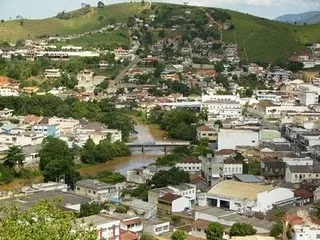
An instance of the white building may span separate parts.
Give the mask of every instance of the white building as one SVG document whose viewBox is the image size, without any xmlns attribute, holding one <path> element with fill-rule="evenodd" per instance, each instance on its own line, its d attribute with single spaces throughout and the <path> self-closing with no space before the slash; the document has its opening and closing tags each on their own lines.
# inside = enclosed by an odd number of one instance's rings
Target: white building
<svg viewBox="0 0 320 240">
<path fill-rule="evenodd" d="M 286 182 L 295 183 L 300 183 L 303 181 L 307 180 L 311 180 L 320 179 L 320 167 L 318 164 L 314 165 L 288 165 L 287 163 L 285 179 Z"/>
<path fill-rule="evenodd" d="M 300 98 L 300 103 L 306 106 L 308 106 L 318 104 L 320 103 L 320 86 L 313 85 L 309 84 L 303 84 L 305 85 L 300 85 L 299 89 L 300 93 L 299 100 Z"/>
<path fill-rule="evenodd" d="M 220 129 L 219 133 L 218 134 L 218 150 L 227 149 L 231 149 L 235 150 L 238 146 L 247 146 L 254 147 L 259 146 L 259 132 L 254 131 L 250 130 L 244 130 L 224 129 Z"/>
<path fill-rule="evenodd" d="M 97 232 L 97 239 L 106 239 L 119 240 L 120 238 L 120 220 L 113 219 L 98 215 L 93 215 L 86 217 L 77 219 L 76 221 L 75 228 L 85 229 L 90 230 L 96 230 Z"/>
<path fill-rule="evenodd" d="M 167 222 L 156 220 L 151 219 L 143 222 L 144 226 L 144 233 L 148 233 L 149 234 L 158 236 L 158 235 L 169 232 L 170 230 L 170 223 L 168 220 Z"/>
<path fill-rule="evenodd" d="M 58 124 L 60 128 L 61 133 L 74 132 L 80 125 L 80 121 L 76 119 L 70 118 L 66 118 L 52 117 L 48 119 L 48 124 L 50 125 L 54 125 Z"/>
<path fill-rule="evenodd" d="M 19 94 L 18 90 L 8 87 L 0 87 L 0 96 L 19 96 Z"/>
<path fill-rule="evenodd" d="M 172 194 L 181 196 L 185 197 L 189 200 L 190 204 L 190 206 L 194 205 L 196 201 L 196 186 L 192 184 L 182 183 L 182 184 L 174 186 L 169 186 L 161 188 L 153 189 L 149 190 L 148 195 L 148 202 L 154 203 L 158 203 L 158 199 L 168 193 L 172 193 Z"/>
<path fill-rule="evenodd" d="M 286 214 L 284 218 L 284 225 L 283 229 L 285 234 L 283 234 L 283 239 L 286 240 L 315 240 L 320 238 L 320 225 L 318 220 L 314 217 L 310 216 L 310 215 L 307 211 L 303 210 L 299 210 L 296 214 Z"/>
<path fill-rule="evenodd" d="M 115 60 L 119 60 L 128 59 L 132 58 L 133 55 L 131 51 L 130 50 L 126 50 L 122 48 L 117 48 L 119 49 L 115 49 L 114 52 L 115 56 Z"/>
<path fill-rule="evenodd" d="M 176 163 L 175 167 L 176 167 L 183 171 L 192 173 L 196 172 L 200 172 L 202 167 L 202 165 L 201 160 L 200 160 L 196 157 L 189 157 L 185 159 L 182 162 Z"/>
<path fill-rule="evenodd" d="M 208 118 L 215 119 L 215 118 L 219 119 L 238 118 L 242 115 L 242 112 L 240 102 L 229 100 L 209 100 L 202 102 L 202 109 L 206 109 L 208 114 Z"/>
<path fill-rule="evenodd" d="M 48 79 L 57 78 L 61 77 L 61 73 L 59 69 L 45 69 L 44 74 L 45 78 Z"/>
<path fill-rule="evenodd" d="M 26 133 L 18 134 L 5 134 L 1 133 L 0 136 L 0 142 L 6 145 L 15 145 L 19 146 L 36 145 L 40 145 L 42 142 L 44 138 L 44 135 L 42 134 L 37 134 L 30 132 Z"/>
<path fill-rule="evenodd" d="M 8 118 L 12 117 L 13 113 L 14 110 L 6 108 L 2 109 L 4 110 L 0 110 L 0 118 Z"/>
<path fill-rule="evenodd" d="M 264 185 L 249 183 L 239 182 L 231 180 L 226 180 L 218 183 L 209 190 L 206 195 L 206 198 L 202 200 L 198 200 L 198 204 L 201 206 L 214 206 L 240 212 L 251 212 L 249 211 L 265 213 L 273 208 L 279 204 L 285 204 L 283 203 L 294 204 L 294 194 L 291 190 L 283 188 L 276 188 L 270 185 Z"/>
<path fill-rule="evenodd" d="M 118 198 L 119 196 L 119 190 L 116 185 L 107 184 L 103 182 L 96 180 L 88 179 L 84 179 L 86 180 L 81 180 L 76 182 L 76 186 L 75 191 L 76 194 L 90 198 L 99 201 L 103 202 L 111 198 Z"/>
<path fill-rule="evenodd" d="M 160 210 L 164 210 L 167 212 L 171 213 L 178 212 L 182 212 L 186 210 L 191 209 L 191 204 L 188 198 L 178 195 L 170 193 L 168 193 L 162 196 L 163 197 L 158 198 L 158 209 Z"/>
</svg>

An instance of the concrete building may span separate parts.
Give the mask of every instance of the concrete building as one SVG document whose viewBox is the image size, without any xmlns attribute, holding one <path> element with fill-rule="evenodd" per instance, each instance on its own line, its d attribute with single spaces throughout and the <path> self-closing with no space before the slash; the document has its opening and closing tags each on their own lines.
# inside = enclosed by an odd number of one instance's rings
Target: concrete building
<svg viewBox="0 0 320 240">
<path fill-rule="evenodd" d="M 284 216 L 283 233 L 282 235 L 284 240 L 314 240 L 319 239 L 320 235 L 320 220 L 315 217 L 310 215 L 307 211 L 303 210 L 299 210 L 296 214 L 287 214 Z"/>
<path fill-rule="evenodd" d="M 44 74 L 45 78 L 48 79 L 53 79 L 61 77 L 61 73 L 59 69 L 45 69 Z"/>
<path fill-rule="evenodd" d="M 277 139 L 281 138 L 281 134 L 278 130 L 266 129 L 261 129 L 259 132 L 259 140 L 262 142 L 268 142 L 272 141 L 271 142 L 275 139 Z"/>
<path fill-rule="evenodd" d="M 157 204 L 143 201 L 139 199 L 133 199 L 135 200 L 123 202 L 124 203 L 140 215 L 144 215 L 142 216 L 146 219 L 153 219 L 157 217 Z"/>
<path fill-rule="evenodd" d="M 210 189 L 206 195 L 205 199 L 198 200 L 198 205 L 206 205 L 229 209 L 235 211 L 244 213 L 247 212 L 258 212 L 265 213 L 270 210 L 277 206 L 282 205 L 289 205 L 295 203 L 294 194 L 291 190 L 283 188 L 275 188 L 269 185 L 265 185 L 239 182 L 231 180 L 226 180 L 218 183 Z"/>
<path fill-rule="evenodd" d="M 191 228 L 192 226 L 191 235 L 194 237 L 202 239 L 206 239 L 206 231 L 208 227 L 211 222 L 206 220 L 200 219 L 198 218 L 192 223 Z"/>
<path fill-rule="evenodd" d="M 71 118 L 67 118 L 51 117 L 52 118 L 48 118 L 48 123 L 49 125 L 53 125 L 58 124 L 60 129 L 60 132 L 63 133 L 71 133 L 75 132 L 76 129 L 80 127 L 80 121 L 76 119 Z"/>
<path fill-rule="evenodd" d="M 128 170 L 126 172 L 126 180 L 127 182 L 131 182 L 139 184 L 144 184 L 154 176 L 155 172 L 151 172 L 148 168 L 144 169 L 145 168 L 138 168 L 134 169 Z"/>
<path fill-rule="evenodd" d="M 0 96 L 19 96 L 19 94 L 18 90 L 8 87 L 0 87 Z"/>
<path fill-rule="evenodd" d="M 120 240 L 120 222 L 121 221 L 110 218 L 108 218 L 104 216 L 96 215 L 86 217 L 77 219 L 74 228 L 77 228 L 89 230 L 96 230 L 97 232 L 97 239 L 105 239 Z"/>
<path fill-rule="evenodd" d="M 145 233 L 158 236 L 158 235 L 166 233 L 170 231 L 170 222 L 168 221 L 163 221 L 151 219 L 143 222 L 144 226 L 144 233 Z"/>
<path fill-rule="evenodd" d="M 118 198 L 119 196 L 119 192 L 116 186 L 114 185 L 104 183 L 97 180 L 87 179 L 83 180 L 81 180 L 76 182 L 76 184 L 75 193 L 81 196 L 84 196 L 101 202 L 112 199 L 113 198 Z"/>
<path fill-rule="evenodd" d="M 220 181 L 233 178 L 234 173 L 235 174 L 242 174 L 243 172 L 243 166 L 242 162 L 239 162 L 235 160 L 231 157 L 224 158 L 222 157 L 216 157 L 209 156 L 205 157 L 198 157 L 201 161 L 202 165 L 202 170 L 203 174 L 206 179 L 209 186 L 212 186 Z"/>
<path fill-rule="evenodd" d="M 159 198 L 158 199 L 158 211 L 162 213 L 170 214 L 176 212 L 181 212 L 192 209 L 191 208 L 191 205 L 189 199 L 183 196 L 178 195 L 170 193 L 166 193 L 166 194 Z"/>
<path fill-rule="evenodd" d="M 76 129 L 76 134 L 82 141 L 84 144 L 88 138 L 90 138 L 96 143 L 94 144 L 99 144 L 102 140 L 106 139 L 110 139 L 111 142 L 120 141 L 122 141 L 122 133 L 120 130 L 114 129 L 110 129 L 104 124 L 98 122 L 94 122 L 90 123 L 86 124 L 88 125 L 83 126 L 80 128 Z"/>
<path fill-rule="evenodd" d="M 308 84 L 304 84 L 299 86 L 300 95 L 299 96 L 300 103 L 306 106 L 315 105 L 319 104 L 320 102 L 320 86 Z"/>
<path fill-rule="evenodd" d="M 254 131 L 250 130 L 238 130 L 224 129 L 220 129 L 218 135 L 218 150 L 227 149 L 231 149 L 235 150 L 238 146 L 244 146 L 255 147 L 259 146 L 259 132 Z"/>
<path fill-rule="evenodd" d="M 231 100 L 208 100 L 202 102 L 202 109 L 206 109 L 208 114 L 208 118 L 211 119 L 222 119 L 239 118 L 242 114 L 241 106 L 240 102 L 235 101 Z"/>
<path fill-rule="evenodd" d="M 187 172 L 193 173 L 198 172 L 200 172 L 202 168 L 202 165 L 201 160 L 200 160 L 196 157 L 187 157 L 187 158 L 182 161 L 183 162 L 176 163 L 175 167 L 179 168 L 179 169 L 184 171 Z"/>
<path fill-rule="evenodd" d="M 42 123 L 32 126 L 32 129 L 35 133 L 42 134 L 47 137 L 49 136 L 51 137 L 55 137 L 59 138 L 60 136 L 60 126 L 57 124 L 52 125 L 48 124 L 41 124 Z"/>
<path fill-rule="evenodd" d="M 320 179 L 320 166 L 319 164 L 313 165 L 288 165 L 287 163 L 285 179 L 286 182 L 295 183 L 300 183 L 306 180 L 311 180 Z"/>
<path fill-rule="evenodd" d="M 282 82 L 284 82 L 288 80 L 291 74 L 291 73 L 286 70 L 282 69 L 273 69 L 275 70 L 268 71 L 267 75 L 266 76 L 266 80 L 271 81 L 269 80 L 274 80 Z"/>
<path fill-rule="evenodd" d="M 154 203 L 158 203 L 158 199 L 168 193 L 171 193 L 177 195 L 186 197 L 190 202 L 190 206 L 191 206 L 195 205 L 196 201 L 196 189 L 195 185 L 184 183 L 182 183 L 182 184 L 174 186 L 169 186 L 161 188 L 153 189 L 149 190 L 148 195 L 148 202 Z"/>
<path fill-rule="evenodd" d="M 29 146 L 27 145 L 40 145 L 42 142 L 44 138 L 44 135 L 42 134 L 37 134 L 33 132 L 25 132 L 21 134 L 6 134 L 0 133 L 0 142 L 6 145 Z"/>
<path fill-rule="evenodd" d="M 4 110 L 0 110 L 0 118 L 11 118 L 13 114 L 13 112 L 14 110 L 6 108 L 2 109 Z"/>
<path fill-rule="evenodd" d="M 218 132 L 216 128 L 212 128 L 204 125 L 197 128 L 197 140 L 199 140 L 199 141 L 204 138 L 210 139 L 209 140 L 210 142 L 215 141 L 217 141 L 218 136 Z"/>
</svg>

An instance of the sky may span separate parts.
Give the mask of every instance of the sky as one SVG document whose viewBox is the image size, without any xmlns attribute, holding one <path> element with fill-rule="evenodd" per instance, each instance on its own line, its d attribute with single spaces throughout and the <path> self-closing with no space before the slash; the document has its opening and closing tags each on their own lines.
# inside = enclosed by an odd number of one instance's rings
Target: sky
<svg viewBox="0 0 320 240">
<path fill-rule="evenodd" d="M 320 10 L 320 0 L 156 0 L 159 2 L 163 2 L 178 3 L 182 4 L 187 1 L 189 5 L 208 6 L 230 9 L 266 18 L 273 19 L 281 15 L 286 14 L 300 13 L 310 11 Z M 87 3 L 93 5 L 97 4 L 98 0 L 0 0 L 0 19 L 8 20 L 9 18 L 15 19 L 18 14 L 29 19 L 36 19 L 54 16 L 59 12 L 64 10 L 68 11 L 76 9 L 81 7 L 81 3 Z M 127 0 L 101 0 L 106 4 L 124 2 Z"/>
</svg>

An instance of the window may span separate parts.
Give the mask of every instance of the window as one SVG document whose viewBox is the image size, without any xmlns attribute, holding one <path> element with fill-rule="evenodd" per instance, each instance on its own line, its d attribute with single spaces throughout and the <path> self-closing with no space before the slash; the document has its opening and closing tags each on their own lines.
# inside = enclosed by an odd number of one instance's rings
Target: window
<svg viewBox="0 0 320 240">
<path fill-rule="evenodd" d="M 80 187 L 77 187 L 77 191 L 80 191 Z"/>
<path fill-rule="evenodd" d="M 93 194 L 96 194 L 95 190 L 94 192 L 93 190 Z"/>
<path fill-rule="evenodd" d="M 91 193 L 91 190 L 88 190 L 89 193 Z"/>
</svg>

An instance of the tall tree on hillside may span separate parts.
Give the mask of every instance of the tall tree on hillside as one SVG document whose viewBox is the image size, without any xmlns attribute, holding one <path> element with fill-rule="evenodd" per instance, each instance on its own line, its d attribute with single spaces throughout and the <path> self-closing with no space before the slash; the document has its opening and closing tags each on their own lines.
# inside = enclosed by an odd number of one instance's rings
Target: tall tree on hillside
<svg viewBox="0 0 320 240">
<path fill-rule="evenodd" d="M 4 165 L 5 165 L 12 169 L 16 167 L 20 170 L 23 165 L 25 158 L 25 156 L 23 152 L 22 151 L 21 147 L 17 146 L 11 146 L 7 152 L 6 153 L 5 162 L 4 160 Z"/>
</svg>

